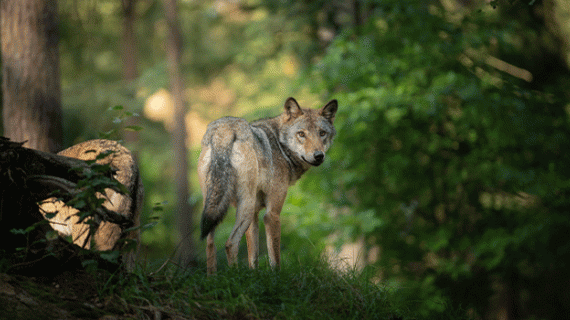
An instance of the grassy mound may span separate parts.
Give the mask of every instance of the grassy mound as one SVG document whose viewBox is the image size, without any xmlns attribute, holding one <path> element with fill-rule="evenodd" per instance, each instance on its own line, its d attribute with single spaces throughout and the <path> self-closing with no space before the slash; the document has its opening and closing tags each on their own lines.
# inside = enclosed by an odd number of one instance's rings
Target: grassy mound
<svg viewBox="0 0 570 320">
<path fill-rule="evenodd" d="M 304 261 L 287 259 L 280 270 L 272 270 L 264 263 L 255 271 L 243 266 L 231 268 L 220 262 L 220 269 L 215 276 L 205 276 L 205 265 L 184 270 L 168 262 L 159 268 L 142 268 L 130 274 L 110 274 L 103 271 L 68 273 L 48 279 L 4 275 L 4 288 L 9 287 L 8 291 L 0 293 L 0 305 L 11 305 L 11 314 L 3 314 L 11 319 L 32 319 L 18 310 L 30 309 L 23 306 L 19 308 L 14 304 L 21 300 L 10 292 L 26 296 L 26 304 L 42 307 L 45 314 L 35 313 L 35 318 L 88 319 L 390 319 L 424 319 L 414 311 L 414 302 L 402 299 L 398 291 L 376 284 L 373 277 L 376 272 L 336 271 L 331 269 L 324 260 Z M 444 319 L 464 319 L 449 313 L 435 318 Z M 459 311 L 452 314 L 464 313 Z"/>
</svg>

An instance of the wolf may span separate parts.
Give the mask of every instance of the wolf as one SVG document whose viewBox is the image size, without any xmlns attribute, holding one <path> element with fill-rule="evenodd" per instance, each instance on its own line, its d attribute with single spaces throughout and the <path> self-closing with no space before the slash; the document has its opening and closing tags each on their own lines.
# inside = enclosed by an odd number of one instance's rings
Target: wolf
<svg viewBox="0 0 570 320">
<path fill-rule="evenodd" d="M 100 195 L 106 199 L 102 206 L 123 216 L 132 222 L 133 226 L 132 230 L 125 234 L 119 225 L 109 222 L 103 221 L 91 239 L 89 232 L 89 225 L 84 222 L 79 222 L 78 211 L 74 208 L 66 206 L 64 202 L 53 197 L 45 200 L 40 204 L 40 212 L 49 222 L 52 228 L 62 236 L 71 236 L 73 243 L 86 249 L 90 249 L 92 241 L 96 249 L 102 251 L 119 249 L 119 239 L 131 239 L 137 241 L 137 246 L 135 250 L 127 252 L 123 259 L 127 269 L 132 270 L 135 264 L 140 242 L 140 215 L 143 203 L 144 191 L 138 166 L 132 153 L 118 142 L 104 139 L 96 139 L 80 143 L 58 153 L 58 155 L 83 160 L 95 160 L 98 155 L 107 151 L 113 151 L 109 155 L 96 161 L 100 164 L 108 164 L 114 172 L 113 178 L 125 186 L 129 193 L 123 194 L 110 189 L 105 189 L 105 195 Z"/>
<path fill-rule="evenodd" d="M 225 216 L 230 204 L 236 207 L 236 222 L 225 245 L 228 265 L 236 264 L 240 239 L 246 234 L 249 268 L 256 268 L 258 264 L 259 249 L 258 240 L 259 234 L 258 213 L 263 208 L 267 208 L 263 220 L 265 225 L 269 260 L 271 268 L 280 267 L 280 213 L 285 200 L 288 187 L 293 184 L 311 167 L 321 165 L 336 133 L 333 123 L 338 106 L 337 100 L 332 100 L 320 109 L 302 109 L 294 98 L 288 98 L 285 103 L 283 113 L 278 116 L 248 123 L 244 118 L 224 117 L 209 124 L 201 143 L 202 148 L 198 163 L 198 174 L 204 202 L 201 224 L 201 239 L 207 238 L 206 250 L 207 260 L 207 274 L 216 273 L 216 248 L 214 242 L 215 229 Z"/>
</svg>

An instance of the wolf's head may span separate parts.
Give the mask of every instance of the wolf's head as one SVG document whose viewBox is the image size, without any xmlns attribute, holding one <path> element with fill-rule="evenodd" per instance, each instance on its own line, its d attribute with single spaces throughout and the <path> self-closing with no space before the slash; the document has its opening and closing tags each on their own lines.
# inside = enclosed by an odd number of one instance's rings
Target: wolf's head
<svg viewBox="0 0 570 320">
<path fill-rule="evenodd" d="M 294 98 L 288 98 L 285 103 L 283 116 L 284 122 L 280 132 L 279 139 L 282 144 L 286 146 L 302 161 L 307 165 L 318 166 L 323 163 L 325 157 L 325 153 L 330 146 L 336 133 L 333 123 L 338 106 L 337 100 L 332 100 L 323 107 L 319 109 L 302 109 Z"/>
</svg>

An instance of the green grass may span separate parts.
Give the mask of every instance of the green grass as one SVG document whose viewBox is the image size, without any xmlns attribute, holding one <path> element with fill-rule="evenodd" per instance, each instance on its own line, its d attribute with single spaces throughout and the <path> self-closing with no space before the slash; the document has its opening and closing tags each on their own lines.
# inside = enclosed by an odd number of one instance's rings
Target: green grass
<svg viewBox="0 0 570 320">
<path fill-rule="evenodd" d="M 302 261 L 294 260 L 283 264 L 281 270 L 271 270 L 266 264 L 255 270 L 242 266 L 231 268 L 225 267 L 225 263 L 220 263 L 218 274 L 208 277 L 205 273 L 205 267 L 183 270 L 172 265 L 150 275 L 148 270 L 140 270 L 126 277 L 117 275 L 112 276 L 100 289 L 100 297 L 114 302 L 109 305 L 109 310 L 116 314 L 129 314 L 138 319 L 153 318 L 158 313 L 164 317 L 188 319 L 421 319 L 413 310 L 413 302 L 400 301 L 397 291 L 375 284 L 370 273 L 352 271 L 341 273 L 330 269 L 322 259 L 314 261 Z M 447 319 L 463 319 L 459 316 L 446 315 L 438 318 Z"/>
<path fill-rule="evenodd" d="M 293 259 L 285 255 L 281 270 L 272 270 L 264 260 L 258 269 L 250 270 L 243 262 L 237 267 L 229 268 L 224 261 L 220 261 L 217 275 L 207 276 L 203 265 L 185 270 L 169 262 L 161 266 L 149 266 L 141 267 L 132 273 L 117 272 L 112 274 L 102 269 L 76 270 L 41 278 L 0 274 L 0 286 L 14 287 L 16 292 L 28 292 L 40 309 L 46 309 L 43 319 L 50 319 L 62 314 L 71 314 L 83 319 L 97 319 L 104 315 L 110 315 L 115 319 L 335 319 L 450 319 L 468 319 L 465 310 L 453 307 L 436 299 L 420 300 L 414 289 L 392 288 L 377 283 L 378 270 L 368 266 L 363 272 L 352 270 L 340 272 L 331 269 L 324 259 Z M 0 319 L 36 319 L 38 314 L 29 315 L 24 311 L 30 308 L 13 297 L 0 295 L 0 305 L 11 306 L 12 313 L 0 314 Z M 425 311 L 425 302 L 438 303 L 439 311 Z"/>
</svg>

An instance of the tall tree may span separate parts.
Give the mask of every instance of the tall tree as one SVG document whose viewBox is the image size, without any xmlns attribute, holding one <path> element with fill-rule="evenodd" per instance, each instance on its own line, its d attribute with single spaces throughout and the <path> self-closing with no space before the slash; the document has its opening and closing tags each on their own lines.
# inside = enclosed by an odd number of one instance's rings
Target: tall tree
<svg viewBox="0 0 570 320">
<path fill-rule="evenodd" d="M 137 0 L 122 0 L 123 29 L 122 44 L 123 78 L 128 81 L 133 80 L 138 76 L 137 67 L 137 61 L 136 38 L 135 32 L 136 10 L 136 6 Z"/>
<path fill-rule="evenodd" d="M 172 140 L 174 152 L 175 168 L 175 181 L 177 197 L 177 203 L 178 223 L 181 240 L 178 256 L 181 266 L 188 266 L 195 260 L 194 251 L 194 245 L 192 240 L 193 220 L 193 211 L 191 206 L 188 201 L 189 197 L 189 190 L 190 186 L 187 175 L 189 162 L 187 156 L 186 142 L 188 138 L 185 122 L 186 109 L 184 104 L 183 89 L 183 82 L 181 72 L 182 37 L 178 23 L 177 4 L 177 0 L 163 0 L 163 4 L 168 25 L 167 55 L 169 76 L 174 105 L 173 120 Z"/>
<path fill-rule="evenodd" d="M 137 18 L 136 13 L 136 8 L 137 0 L 122 0 L 122 7 L 123 29 L 121 44 L 122 65 L 123 77 L 126 85 L 130 87 L 132 83 L 138 76 L 137 66 L 138 64 L 137 45 L 135 29 L 135 23 Z M 128 142 L 134 142 L 138 140 L 138 131 L 125 130 L 124 135 L 124 139 Z M 136 126 L 139 124 L 138 117 L 131 117 L 127 119 L 127 126 Z"/>
<path fill-rule="evenodd" d="M 38 150 L 55 152 L 60 150 L 62 145 L 61 98 L 58 43 L 59 39 L 57 24 L 58 19 L 57 8 L 57 1 L 39 0 L 2 0 L 0 4 L 0 24 L 2 68 L 3 116 L 4 135 L 15 141 L 28 141 L 27 146 Z"/>
</svg>

